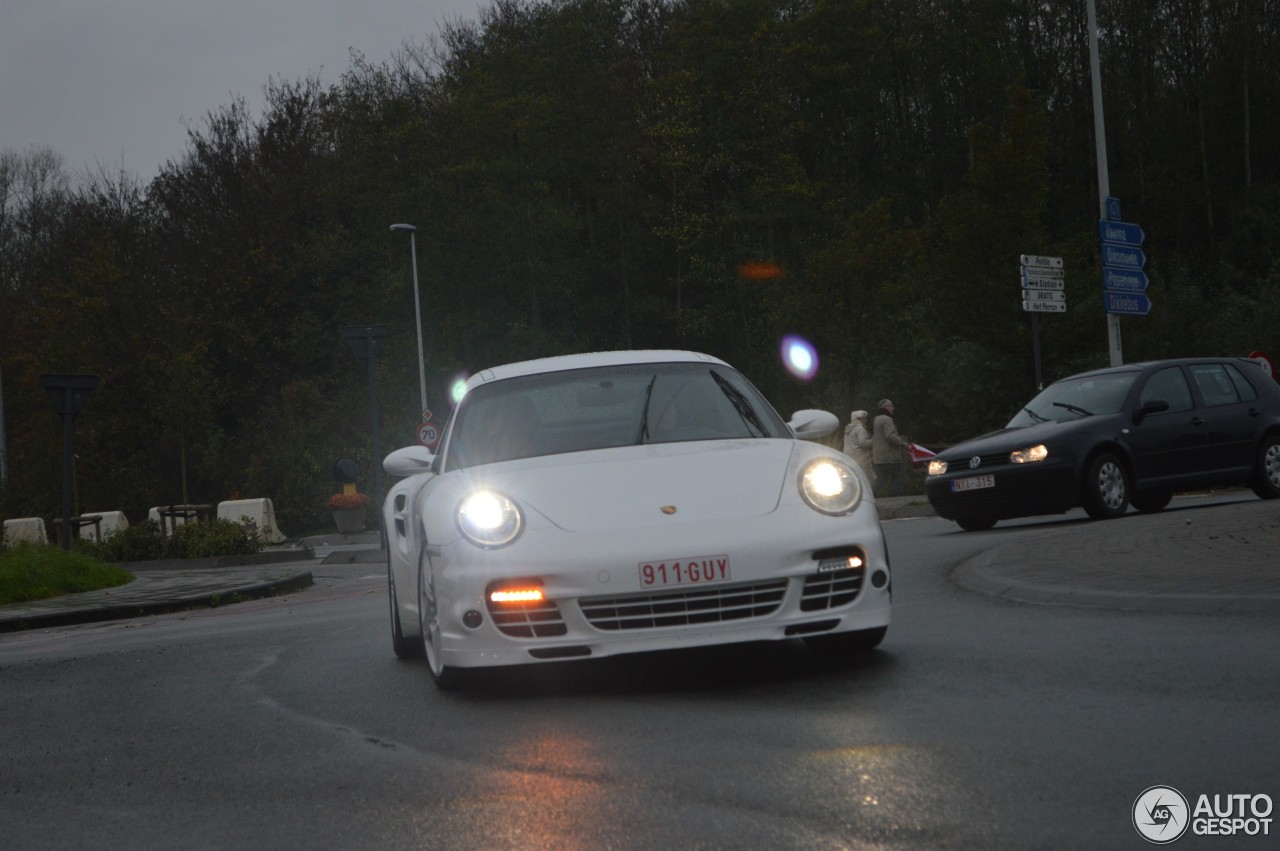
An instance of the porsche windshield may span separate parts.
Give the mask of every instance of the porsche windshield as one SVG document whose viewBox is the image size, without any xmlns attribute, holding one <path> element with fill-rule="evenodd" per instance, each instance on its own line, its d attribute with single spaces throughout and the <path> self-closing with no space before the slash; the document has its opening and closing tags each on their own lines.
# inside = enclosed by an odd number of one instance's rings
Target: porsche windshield
<svg viewBox="0 0 1280 851">
<path fill-rule="evenodd" d="M 459 406 L 446 449 L 446 466 L 456 468 L 526 457 L 630 445 L 716 439 L 792 437 L 784 422 L 744 377 L 727 366 L 686 362 L 623 365 L 522 376 L 473 387 Z"/>
<path fill-rule="evenodd" d="M 1065 379 L 1052 384 L 1023 407 L 1007 424 L 1007 428 L 1020 428 L 1051 421 L 1062 422 L 1090 416 L 1116 413 L 1120 410 L 1138 374 L 1134 371 Z"/>
</svg>

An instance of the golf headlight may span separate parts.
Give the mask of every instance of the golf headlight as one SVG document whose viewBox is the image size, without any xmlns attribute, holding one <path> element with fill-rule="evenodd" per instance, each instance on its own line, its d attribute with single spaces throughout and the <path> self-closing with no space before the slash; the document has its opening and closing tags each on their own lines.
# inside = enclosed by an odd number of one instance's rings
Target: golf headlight
<svg viewBox="0 0 1280 851">
<path fill-rule="evenodd" d="M 948 468 L 948 464 L 945 460 L 937 459 L 933 459 L 928 462 L 927 473 L 931 476 L 936 476 L 945 474 Z"/>
<path fill-rule="evenodd" d="M 806 502 L 814 509 L 825 514 L 840 515 L 852 511 L 860 499 L 861 489 L 857 476 L 852 469 L 841 461 L 831 458 L 818 458 L 808 463 L 801 472 L 799 483 L 800 492 Z"/>
<path fill-rule="evenodd" d="M 472 493 L 460 502 L 457 511 L 457 524 L 464 537 L 481 547 L 496 548 L 511 543 L 519 534 L 522 529 L 522 515 L 514 501 L 500 493 L 485 490 Z"/>
<path fill-rule="evenodd" d="M 1030 463 L 1042 461 L 1048 456 L 1048 448 L 1041 444 L 1029 448 L 1013 451 L 1010 455 L 1010 462 L 1018 464 Z"/>
</svg>

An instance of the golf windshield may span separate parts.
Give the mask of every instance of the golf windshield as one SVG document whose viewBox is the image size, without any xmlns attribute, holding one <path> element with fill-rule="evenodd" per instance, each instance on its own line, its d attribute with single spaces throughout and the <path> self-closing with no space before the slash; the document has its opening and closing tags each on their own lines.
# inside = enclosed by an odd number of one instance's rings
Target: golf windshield
<svg viewBox="0 0 1280 851">
<path fill-rule="evenodd" d="M 1092 416 L 1115 413 L 1120 410 L 1139 373 L 1135 371 L 1106 374 L 1102 376 L 1086 376 L 1064 379 L 1049 386 L 1022 408 L 1007 424 L 1007 428 L 1020 428 L 1051 421 L 1061 422 Z"/>
</svg>

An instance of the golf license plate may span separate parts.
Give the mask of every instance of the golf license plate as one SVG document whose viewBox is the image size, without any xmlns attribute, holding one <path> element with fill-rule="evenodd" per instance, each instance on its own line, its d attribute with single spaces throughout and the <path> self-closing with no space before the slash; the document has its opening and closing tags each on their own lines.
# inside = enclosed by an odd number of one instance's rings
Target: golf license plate
<svg viewBox="0 0 1280 851">
<path fill-rule="evenodd" d="M 639 568 L 640 587 L 646 588 L 700 585 L 730 580 L 731 576 L 729 555 L 721 554 L 678 558 L 640 563 Z"/>
<path fill-rule="evenodd" d="M 994 476 L 989 474 L 985 475 L 968 477 L 952 480 L 950 489 L 954 492 L 964 492 L 979 489 L 995 487 Z"/>
</svg>

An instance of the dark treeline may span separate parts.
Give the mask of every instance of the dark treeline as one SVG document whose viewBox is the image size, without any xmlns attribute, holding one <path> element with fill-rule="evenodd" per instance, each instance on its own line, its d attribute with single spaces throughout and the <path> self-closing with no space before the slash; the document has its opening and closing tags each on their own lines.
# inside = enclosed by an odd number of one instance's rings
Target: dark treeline
<svg viewBox="0 0 1280 851">
<path fill-rule="evenodd" d="M 430 407 L 443 420 L 451 379 L 499 362 L 582 350 L 680 346 L 719 355 L 742 368 L 783 411 L 817 406 L 841 413 L 893 396 L 902 430 L 924 444 L 951 442 L 999 424 L 1035 389 L 1030 318 L 1020 307 L 1017 262 L 1023 252 L 1066 257 L 1068 313 L 1041 318 L 1045 379 L 1108 363 L 1097 240 L 1098 201 L 1085 1 L 977 0 L 504 0 L 375 62 L 356 55 L 340 82 L 271 81 L 260 117 L 238 102 L 211 112 L 150 184 L 104 171 L 72 182 L 52 150 L 0 154 L 0 353 L 9 451 L 4 516 L 59 512 L 61 428 L 37 381 L 43 372 L 95 373 L 102 379 L 77 427 L 77 509 L 125 509 L 136 522 L 150 504 L 269 495 L 288 532 L 322 526 L 333 459 L 348 454 L 371 470 L 367 378 L 338 332 L 339 326 L 385 322 L 392 331 L 378 369 L 384 450 L 410 442 L 419 407 L 409 244 L 390 224 L 416 224 Z M 1277 344 L 1280 223 L 1280 0 L 1098 0 L 1111 191 L 1146 232 L 1152 314 L 1122 320 L 1125 360 L 1207 353 L 1243 354 Z M 822 369 L 805 384 L 780 366 L 779 339 L 797 332 L 817 345 Z"/>
</svg>

